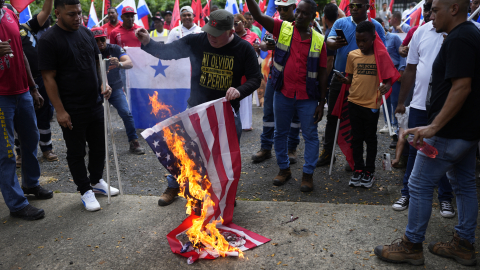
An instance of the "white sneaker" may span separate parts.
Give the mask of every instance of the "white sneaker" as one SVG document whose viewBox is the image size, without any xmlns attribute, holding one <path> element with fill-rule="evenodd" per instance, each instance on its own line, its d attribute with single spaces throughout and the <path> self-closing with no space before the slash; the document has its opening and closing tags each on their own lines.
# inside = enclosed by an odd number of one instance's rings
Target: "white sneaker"
<svg viewBox="0 0 480 270">
<path fill-rule="evenodd" d="M 385 125 L 381 130 L 380 128 L 379 133 L 389 133 L 389 130 L 387 125 Z"/>
<path fill-rule="evenodd" d="M 392 205 L 392 208 L 397 211 L 402 211 L 407 209 L 409 205 L 409 198 L 405 196 L 402 196 L 399 200 Z"/>
<path fill-rule="evenodd" d="M 91 189 L 90 191 L 85 192 L 84 195 L 81 196 L 82 203 L 83 203 L 87 211 L 95 211 L 100 210 L 100 205 L 96 199 L 94 194 Z"/>
<path fill-rule="evenodd" d="M 456 214 L 454 209 L 452 203 L 447 201 L 442 201 L 440 205 L 440 213 L 442 217 L 449 218 L 453 218 Z"/>
<path fill-rule="evenodd" d="M 100 179 L 99 183 L 93 186 L 92 185 L 93 191 L 94 193 L 98 193 L 100 194 L 107 195 L 108 197 L 107 189 L 108 191 L 108 186 L 106 182 L 102 179 Z M 111 186 L 110 185 L 110 190 L 111 196 L 114 196 L 119 194 L 119 190 L 118 189 Z"/>
</svg>

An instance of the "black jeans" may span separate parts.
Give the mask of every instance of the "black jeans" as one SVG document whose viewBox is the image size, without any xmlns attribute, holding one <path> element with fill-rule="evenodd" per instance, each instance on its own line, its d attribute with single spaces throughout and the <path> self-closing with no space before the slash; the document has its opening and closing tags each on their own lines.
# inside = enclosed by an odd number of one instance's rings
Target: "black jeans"
<svg viewBox="0 0 480 270">
<path fill-rule="evenodd" d="M 328 103 L 327 118 L 326 116 L 327 121 L 325 129 L 323 147 L 323 149 L 330 153 L 332 152 L 335 138 L 336 127 L 337 123 L 338 117 L 331 115 L 342 87 L 342 83 L 336 80 L 336 76 L 333 75 L 330 86 L 329 90 Z"/>
<path fill-rule="evenodd" d="M 355 164 L 354 169 L 367 171 L 372 173 L 375 172 L 375 161 L 377 153 L 377 127 L 379 116 L 379 110 L 375 113 L 369 108 L 367 108 L 348 102 L 351 127 L 352 141 L 352 147 L 353 157 Z M 366 163 L 364 163 L 363 154 L 363 143 L 365 142 L 367 146 L 366 153 Z"/>
<path fill-rule="evenodd" d="M 104 116 L 103 106 L 98 103 L 95 107 L 85 110 L 73 112 L 69 112 L 73 126 L 72 130 L 62 127 L 63 135 L 67 149 L 67 162 L 75 184 L 77 185 L 77 189 L 82 195 L 87 191 L 91 189 L 91 185 L 97 184 L 102 177 L 105 160 Z M 84 158 L 86 154 L 85 147 L 88 142 L 89 154 L 88 171 L 90 175 L 88 177 Z"/>
</svg>

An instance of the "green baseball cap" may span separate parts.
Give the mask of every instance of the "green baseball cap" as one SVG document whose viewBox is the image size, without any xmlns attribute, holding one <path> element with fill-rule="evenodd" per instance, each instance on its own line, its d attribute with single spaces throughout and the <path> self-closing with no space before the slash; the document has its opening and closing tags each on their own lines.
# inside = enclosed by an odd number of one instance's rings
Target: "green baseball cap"
<svg viewBox="0 0 480 270">
<path fill-rule="evenodd" d="M 210 16 L 208 24 L 202 27 L 202 30 L 207 33 L 215 37 L 217 37 L 224 33 L 226 31 L 231 30 L 233 29 L 234 19 L 233 14 L 223 9 L 219 9 L 211 13 Z"/>
</svg>

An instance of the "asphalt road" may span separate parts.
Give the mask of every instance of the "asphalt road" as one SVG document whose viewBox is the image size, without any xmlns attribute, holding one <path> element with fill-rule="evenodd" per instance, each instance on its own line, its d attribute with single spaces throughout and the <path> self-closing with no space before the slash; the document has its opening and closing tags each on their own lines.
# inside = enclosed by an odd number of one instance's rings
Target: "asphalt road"
<svg viewBox="0 0 480 270">
<path fill-rule="evenodd" d="M 346 162 L 344 156 L 338 148 L 336 152 L 337 160 L 332 171 L 332 175 L 328 175 L 329 166 L 316 168 L 314 175 L 315 191 L 308 193 L 301 193 L 300 187 L 302 172 L 304 145 L 302 137 L 297 151 L 299 162 L 291 166 L 293 178 L 282 187 L 277 187 L 272 184 L 273 177 L 279 172 L 275 157 L 261 163 L 253 164 L 250 157 L 260 149 L 260 135 L 262 131 L 262 123 L 263 109 L 253 106 L 253 131 L 243 132 L 241 140 L 242 166 L 242 172 L 237 194 L 237 200 L 270 201 L 293 201 L 348 204 L 391 205 L 400 195 L 399 190 L 401 189 L 404 170 L 399 168 L 388 171 L 382 171 L 381 153 L 390 153 L 394 158 L 394 150 L 389 148 L 390 138 L 387 134 L 378 134 L 378 151 L 376 163 L 377 172 L 375 173 L 376 181 L 373 187 L 369 189 L 348 187 L 348 183 L 351 173 L 344 170 Z M 167 185 L 165 176 L 167 172 L 159 162 L 140 134 L 142 130 L 137 130 L 140 143 L 146 150 L 146 155 L 135 155 L 128 152 L 129 148 L 124 126 L 115 109 L 112 108 L 113 118 L 113 131 L 115 139 L 122 182 L 125 194 L 150 195 L 158 196 L 162 194 Z M 46 187 L 58 193 L 75 192 L 76 188 L 66 162 L 66 150 L 61 130 L 56 122 L 52 122 L 52 127 L 54 150 L 59 156 L 59 162 L 48 162 L 43 159 L 40 150 L 38 155 L 41 166 L 42 180 Z M 113 163 L 111 163 L 112 185 L 119 187 Z M 319 124 L 319 138 L 323 137 L 325 122 L 325 118 Z M 382 113 L 378 124 L 379 130 L 384 124 Z M 113 162 L 113 152 L 110 145 L 110 161 Z"/>
</svg>

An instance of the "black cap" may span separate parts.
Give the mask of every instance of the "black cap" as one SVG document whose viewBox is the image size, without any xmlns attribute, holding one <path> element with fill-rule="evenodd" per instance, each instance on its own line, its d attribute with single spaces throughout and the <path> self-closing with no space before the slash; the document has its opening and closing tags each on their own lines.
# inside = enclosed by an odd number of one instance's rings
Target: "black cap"
<svg viewBox="0 0 480 270">
<path fill-rule="evenodd" d="M 158 20 L 164 22 L 164 19 L 160 16 L 156 16 L 152 17 L 152 19 L 153 21 Z"/>
<path fill-rule="evenodd" d="M 223 9 L 219 9 L 211 13 L 210 16 L 208 24 L 202 27 L 202 30 L 215 37 L 217 37 L 224 33 L 225 31 L 232 30 L 234 21 L 233 14 Z"/>
<path fill-rule="evenodd" d="M 167 14 L 172 15 L 172 11 L 165 11 L 164 16 L 167 15 Z"/>
</svg>

